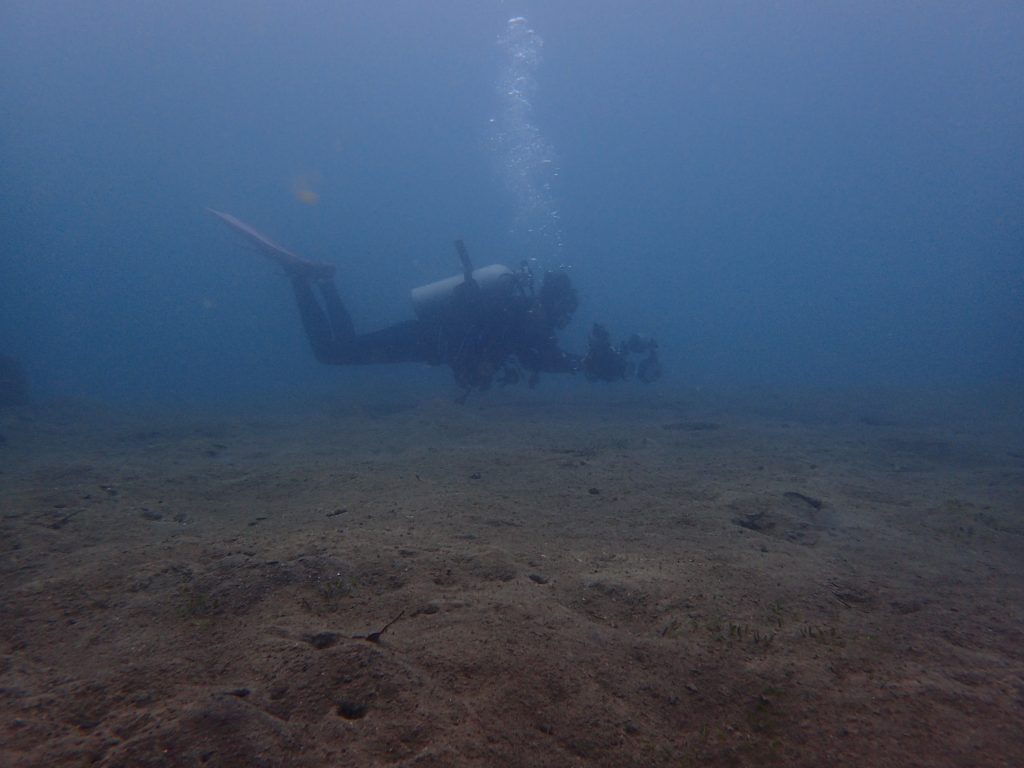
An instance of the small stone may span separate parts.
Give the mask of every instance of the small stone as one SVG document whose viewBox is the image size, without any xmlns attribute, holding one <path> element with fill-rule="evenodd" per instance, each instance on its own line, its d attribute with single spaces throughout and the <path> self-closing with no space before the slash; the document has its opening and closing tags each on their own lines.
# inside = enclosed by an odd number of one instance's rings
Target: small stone
<svg viewBox="0 0 1024 768">
<path fill-rule="evenodd" d="M 367 712 L 367 705 L 347 700 L 343 700 L 338 702 L 336 711 L 338 715 L 346 719 L 359 719 L 365 716 Z"/>
<path fill-rule="evenodd" d="M 308 637 L 307 640 L 313 648 L 319 650 L 328 648 L 338 643 L 339 635 L 333 632 L 321 632 Z"/>
</svg>

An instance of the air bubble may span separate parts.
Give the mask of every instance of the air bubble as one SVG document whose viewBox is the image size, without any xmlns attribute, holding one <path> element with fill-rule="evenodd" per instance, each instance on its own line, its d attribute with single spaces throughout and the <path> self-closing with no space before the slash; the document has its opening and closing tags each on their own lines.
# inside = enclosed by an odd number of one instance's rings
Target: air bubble
<svg viewBox="0 0 1024 768">
<path fill-rule="evenodd" d="M 526 17 L 519 16 L 508 19 L 505 34 L 498 40 L 508 56 L 496 88 L 501 106 L 499 117 L 491 121 L 495 127 L 494 141 L 503 180 L 514 202 L 513 244 L 524 254 L 538 254 L 555 262 L 561 260 L 562 233 L 550 181 L 558 175 L 554 150 L 533 122 L 532 101 L 537 89 L 536 73 L 541 61 L 543 39 L 529 25 Z"/>
</svg>

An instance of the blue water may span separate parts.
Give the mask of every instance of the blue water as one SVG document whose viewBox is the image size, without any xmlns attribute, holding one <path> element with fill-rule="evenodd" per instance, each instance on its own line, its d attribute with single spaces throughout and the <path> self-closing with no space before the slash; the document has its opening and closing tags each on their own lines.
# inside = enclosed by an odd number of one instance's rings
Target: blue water
<svg viewBox="0 0 1024 768">
<path fill-rule="evenodd" d="M 458 271 L 451 241 L 462 236 L 478 264 L 532 260 L 538 267 L 567 266 L 581 292 L 581 308 L 563 340 L 581 351 L 590 322 L 601 320 L 617 335 L 648 332 L 660 340 L 667 376 L 656 388 L 792 391 L 1019 392 L 1024 375 L 1024 9 L 1020 3 L 597 2 L 395 1 L 157 3 L 6 0 L 0 11 L 0 351 L 23 361 L 36 399 L 79 398 L 110 402 L 213 402 L 242 398 L 399 391 L 440 397 L 457 392 L 446 369 L 350 370 L 318 366 L 306 348 L 285 279 L 204 212 L 205 205 L 234 213 L 305 256 L 336 262 L 342 291 L 362 331 L 410 317 L 408 289 Z M 650 392 L 627 382 L 622 391 Z"/>
</svg>

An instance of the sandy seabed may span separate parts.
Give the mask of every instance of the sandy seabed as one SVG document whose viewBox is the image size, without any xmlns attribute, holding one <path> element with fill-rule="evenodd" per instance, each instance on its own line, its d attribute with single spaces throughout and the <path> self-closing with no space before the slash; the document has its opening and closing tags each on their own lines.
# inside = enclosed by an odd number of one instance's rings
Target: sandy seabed
<svg viewBox="0 0 1024 768">
<path fill-rule="evenodd" d="M 462 407 L 448 402 L 367 403 L 229 413 L 125 414 L 72 405 L 0 413 L 0 764 L 7 766 L 972 766 L 1024 766 L 1024 441 L 1015 426 L 985 419 L 879 415 L 866 408 L 804 416 L 661 397 L 629 405 L 622 394 L 575 403 L 481 397 Z"/>
</svg>

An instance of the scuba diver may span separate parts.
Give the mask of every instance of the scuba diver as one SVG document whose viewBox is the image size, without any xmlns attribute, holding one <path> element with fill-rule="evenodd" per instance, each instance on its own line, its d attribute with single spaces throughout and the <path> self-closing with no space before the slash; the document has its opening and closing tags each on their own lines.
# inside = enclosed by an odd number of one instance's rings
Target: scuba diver
<svg viewBox="0 0 1024 768">
<path fill-rule="evenodd" d="M 532 388 L 542 373 L 583 373 L 588 380 L 615 381 L 635 376 L 645 384 L 661 377 L 656 341 L 635 336 L 615 348 L 608 331 L 597 323 L 591 330 L 587 355 L 580 357 L 560 349 L 555 332 L 565 327 L 579 304 L 576 292 L 564 271 L 546 271 L 538 289 L 525 260 L 515 272 L 500 264 L 474 269 L 461 239 L 455 243 L 464 273 L 412 290 L 412 300 L 417 317 L 373 332 L 358 335 L 334 284 L 334 265 L 310 261 L 290 252 L 230 214 L 208 209 L 279 265 L 289 277 L 305 333 L 317 360 L 325 364 L 350 365 L 416 362 L 450 367 L 465 399 L 474 388 L 485 392 L 495 380 L 500 384 L 513 384 L 525 377 Z"/>
</svg>

